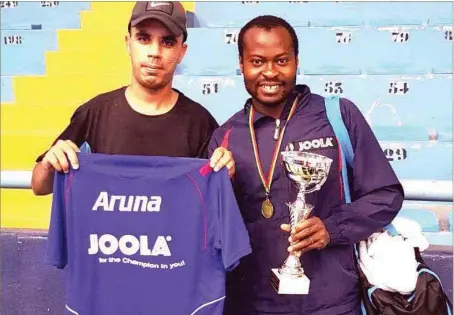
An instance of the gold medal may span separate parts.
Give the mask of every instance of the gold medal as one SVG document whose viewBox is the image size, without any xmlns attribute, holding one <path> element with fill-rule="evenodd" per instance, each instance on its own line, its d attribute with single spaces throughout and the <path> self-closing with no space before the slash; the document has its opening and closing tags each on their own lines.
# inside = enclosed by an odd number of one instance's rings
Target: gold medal
<svg viewBox="0 0 454 315">
<path fill-rule="evenodd" d="M 266 197 L 261 206 L 261 210 L 263 217 L 269 219 L 273 216 L 274 212 L 274 208 L 268 197 L 270 193 L 271 189 L 271 185 L 276 164 L 283 138 L 286 127 L 295 110 L 297 106 L 297 99 L 295 99 L 291 108 L 288 116 L 287 121 L 280 133 L 276 142 L 269 172 L 266 178 L 262 167 L 260 160 L 255 132 L 253 125 L 254 123 L 254 107 L 251 107 L 249 114 L 249 129 L 257 168 L 260 178 L 265 189 Z"/>
<path fill-rule="evenodd" d="M 274 208 L 272 204 L 268 198 L 262 202 L 262 204 L 261 211 L 263 216 L 268 219 L 272 217 L 274 213 Z"/>
</svg>

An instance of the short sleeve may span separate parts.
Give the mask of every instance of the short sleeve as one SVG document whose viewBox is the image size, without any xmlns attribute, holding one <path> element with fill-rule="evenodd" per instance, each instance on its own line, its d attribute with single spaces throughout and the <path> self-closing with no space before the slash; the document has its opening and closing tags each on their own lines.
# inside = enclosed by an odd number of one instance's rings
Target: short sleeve
<svg viewBox="0 0 454 315">
<path fill-rule="evenodd" d="M 224 267 L 226 271 L 231 271 L 237 266 L 241 258 L 251 253 L 250 239 L 244 222 L 239 209 L 228 174 L 227 169 L 224 169 L 215 175 L 219 177 L 219 182 L 217 194 L 219 227 L 218 228 L 218 237 L 217 244 L 219 244 Z"/>
<path fill-rule="evenodd" d="M 87 130 L 89 115 L 89 108 L 88 103 L 81 106 L 75 111 L 71 117 L 70 122 L 63 132 L 53 141 L 52 146 L 59 140 L 70 140 L 74 143 L 79 147 L 85 142 L 87 141 L 88 130 Z M 41 162 L 47 152 L 48 151 L 44 151 L 41 155 L 37 157 L 36 162 Z"/>
<path fill-rule="evenodd" d="M 211 138 L 209 143 L 208 146 L 208 157 L 211 157 L 216 148 L 220 145 L 219 144 L 216 137 L 218 132 L 215 132 Z"/>
<path fill-rule="evenodd" d="M 51 213 L 46 252 L 46 262 L 58 268 L 63 269 L 67 263 L 67 248 L 66 225 L 66 219 L 65 210 L 66 206 L 65 197 L 65 181 L 66 177 L 64 173 L 55 172 Z"/>
<path fill-rule="evenodd" d="M 200 147 L 197 154 L 197 157 L 205 159 L 209 157 L 209 146 L 210 140 L 213 134 L 213 133 L 219 126 L 215 119 L 209 114 L 207 114 L 207 120 L 206 124 L 204 123 L 200 124 L 205 128 L 201 131 L 201 138 L 203 139 Z"/>
</svg>

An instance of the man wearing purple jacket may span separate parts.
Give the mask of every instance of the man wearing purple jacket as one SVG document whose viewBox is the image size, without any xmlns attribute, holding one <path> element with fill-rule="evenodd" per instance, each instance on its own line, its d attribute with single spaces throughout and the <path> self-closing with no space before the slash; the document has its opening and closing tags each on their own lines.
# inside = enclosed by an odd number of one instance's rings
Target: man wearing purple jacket
<svg viewBox="0 0 454 315">
<path fill-rule="evenodd" d="M 345 204 L 341 176 L 340 145 L 326 116 L 324 98 L 311 92 L 308 86 L 295 84 L 298 64 L 298 40 L 294 30 L 286 21 L 274 16 L 261 16 L 250 21 L 240 31 L 238 43 L 240 62 L 246 88 L 251 96 L 244 107 L 215 132 L 210 145 L 211 153 L 221 142 L 227 143 L 236 163 L 236 173 L 232 181 L 241 212 L 251 238 L 252 254 L 243 258 L 238 268 L 233 271 L 228 277 L 225 315 L 256 315 L 275 314 L 298 315 L 355 315 L 360 314 L 360 298 L 358 274 L 354 259 L 354 244 L 389 224 L 397 214 L 403 202 L 403 189 L 385 156 L 371 129 L 357 107 L 349 100 L 340 98 L 341 112 L 351 140 L 355 157 L 349 173 L 352 204 Z M 292 240 L 297 244 L 289 247 L 289 210 L 286 203 L 296 200 L 295 185 L 289 180 L 279 159 L 280 153 L 287 150 L 311 152 L 333 160 L 326 181 L 320 190 L 306 195 L 306 202 L 314 206 L 311 216 L 298 224 Z M 300 259 L 310 283 L 309 294 L 278 294 L 269 282 L 271 269 L 280 267 L 292 250 L 302 250 Z"/>
</svg>

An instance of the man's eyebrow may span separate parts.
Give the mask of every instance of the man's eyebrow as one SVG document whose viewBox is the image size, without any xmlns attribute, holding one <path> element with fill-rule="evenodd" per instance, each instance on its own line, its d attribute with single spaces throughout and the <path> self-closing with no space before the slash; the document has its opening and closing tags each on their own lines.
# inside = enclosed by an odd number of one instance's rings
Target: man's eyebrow
<svg viewBox="0 0 454 315">
<path fill-rule="evenodd" d="M 136 35 L 146 36 L 150 36 L 150 34 L 144 30 L 139 30 L 141 29 L 137 30 Z"/>
<path fill-rule="evenodd" d="M 153 35 L 149 34 L 150 33 L 145 30 L 142 30 L 138 29 L 136 33 L 136 36 L 145 36 L 150 37 Z M 162 39 L 166 40 L 177 41 L 177 37 L 172 34 L 168 34 L 170 35 L 166 35 L 162 36 Z"/>
<path fill-rule="evenodd" d="M 162 39 L 167 40 L 175 41 L 177 40 L 176 36 L 172 35 L 167 35 L 162 37 L 164 38 Z"/>
<path fill-rule="evenodd" d="M 251 58 L 255 58 L 253 57 L 260 58 L 264 58 L 264 56 L 256 53 L 252 54 L 251 54 L 247 57 Z"/>
<path fill-rule="evenodd" d="M 252 58 L 266 58 L 265 56 L 257 53 L 253 53 L 255 54 L 251 54 L 247 57 Z M 290 53 L 286 52 L 282 53 L 281 53 L 273 57 L 273 58 L 277 58 L 286 57 L 290 56 Z"/>
<path fill-rule="evenodd" d="M 276 58 L 286 57 L 290 56 L 290 53 L 286 52 L 282 53 L 276 56 Z"/>
</svg>

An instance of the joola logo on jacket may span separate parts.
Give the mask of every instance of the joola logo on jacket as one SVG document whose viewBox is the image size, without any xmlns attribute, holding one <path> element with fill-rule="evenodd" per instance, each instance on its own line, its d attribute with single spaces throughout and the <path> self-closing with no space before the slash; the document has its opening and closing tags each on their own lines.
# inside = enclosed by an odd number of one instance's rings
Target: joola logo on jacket
<svg viewBox="0 0 454 315">
<path fill-rule="evenodd" d="M 323 138 L 318 138 L 310 140 L 299 141 L 297 142 L 292 142 L 288 144 L 286 149 L 292 151 L 296 150 L 297 151 L 310 151 L 319 149 L 332 148 L 336 148 L 337 146 L 337 142 L 335 138 L 336 137 L 325 137 Z"/>
</svg>

